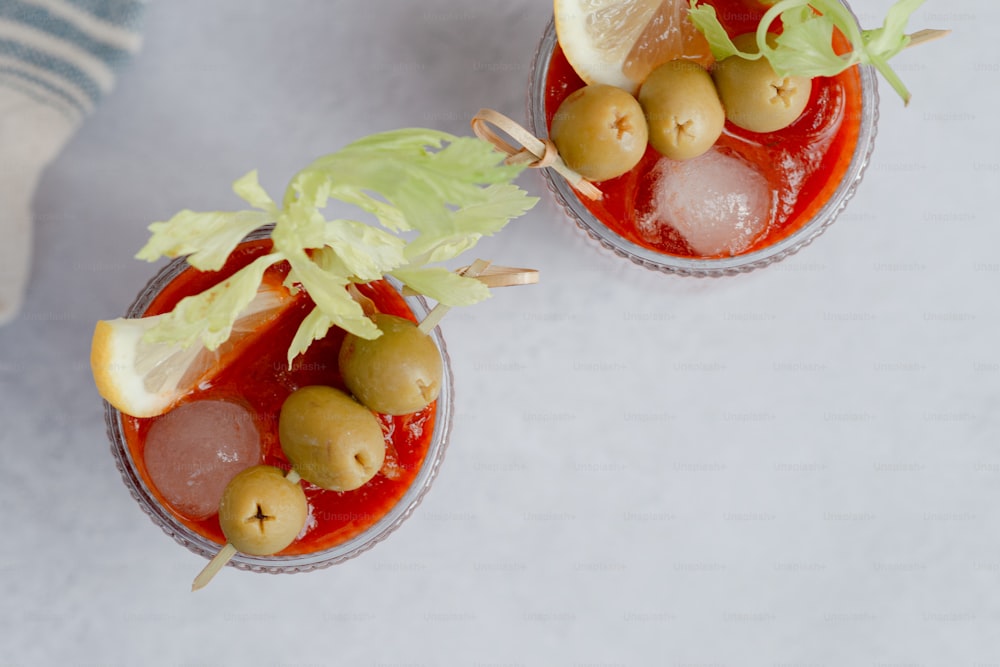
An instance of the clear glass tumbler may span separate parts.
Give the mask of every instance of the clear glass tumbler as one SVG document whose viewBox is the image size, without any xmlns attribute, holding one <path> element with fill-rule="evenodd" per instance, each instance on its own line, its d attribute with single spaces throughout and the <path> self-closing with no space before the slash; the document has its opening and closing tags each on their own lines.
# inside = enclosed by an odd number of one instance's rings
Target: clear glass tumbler
<svg viewBox="0 0 1000 667">
<path fill-rule="evenodd" d="M 366 530 L 345 542 L 321 551 L 296 555 L 278 555 L 262 557 L 237 554 L 229 563 L 240 569 L 260 572 L 281 573 L 306 572 L 339 563 L 363 553 L 390 535 L 411 515 L 429 489 L 441 465 L 450 437 L 454 407 L 453 378 L 448 353 L 439 328 L 435 328 L 430 335 L 439 349 L 443 362 L 443 373 L 440 393 L 437 401 L 433 432 L 425 458 L 411 485 L 389 511 Z M 123 415 L 105 401 L 105 420 L 113 456 L 126 486 L 135 500 L 152 521 L 177 542 L 197 554 L 211 559 L 219 550 L 220 545 L 189 528 L 155 497 L 138 471 L 123 430 Z M 163 288 L 189 267 L 185 260 L 179 258 L 169 263 L 150 280 L 127 310 L 125 317 L 140 317 Z M 418 320 L 422 320 L 431 311 L 424 298 L 407 296 L 406 303 Z M 247 240 L 266 237 L 270 230 L 264 228 L 248 236 Z"/>
<path fill-rule="evenodd" d="M 562 177 L 548 169 L 542 170 L 549 189 L 569 217 L 591 238 L 617 255 L 649 269 L 672 274 L 715 277 L 738 274 L 767 266 L 793 254 L 810 243 L 835 221 L 857 190 L 872 154 L 877 129 L 879 96 L 875 70 L 869 66 L 859 66 L 861 96 L 859 132 L 850 163 L 837 188 L 821 208 L 795 231 L 771 244 L 744 254 L 723 257 L 693 258 L 673 255 L 636 244 L 609 228 L 590 211 L 577 193 Z M 528 114 L 529 130 L 538 137 L 547 137 L 546 85 L 551 61 L 557 42 L 554 21 L 549 21 L 535 54 L 529 79 Z"/>
</svg>

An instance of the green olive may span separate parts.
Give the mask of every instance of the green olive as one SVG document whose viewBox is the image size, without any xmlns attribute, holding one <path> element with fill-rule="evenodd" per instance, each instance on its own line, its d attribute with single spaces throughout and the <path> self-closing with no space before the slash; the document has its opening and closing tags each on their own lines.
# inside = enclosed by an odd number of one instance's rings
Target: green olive
<svg viewBox="0 0 1000 667">
<path fill-rule="evenodd" d="M 373 413 L 343 392 L 332 387 L 314 385 L 298 389 L 286 399 L 280 410 L 278 429 L 282 449 L 296 471 L 303 479 L 325 489 L 337 491 L 349 491 L 360 487 L 374 477 L 383 464 L 385 453 L 385 442 L 381 426 Z"/>
<path fill-rule="evenodd" d="M 790 125 L 802 114 L 810 99 L 812 83 L 810 78 L 797 76 L 780 77 L 765 58 L 748 60 L 739 56 L 732 56 L 717 63 L 712 74 L 728 118 L 734 125 L 753 132 L 763 133 L 777 131 Z M 755 33 L 748 33 L 739 36 L 733 40 L 737 48 L 746 53 L 755 53 L 759 51 Z M 772 43 L 776 36 L 769 33 L 768 42 Z"/>
<path fill-rule="evenodd" d="M 243 470 L 232 478 L 224 489 L 219 508 L 219 520 L 221 528 L 229 543 L 241 553 L 261 556 L 277 553 L 292 543 L 300 533 L 305 523 L 308 512 L 306 497 L 300 485 L 285 478 L 283 471 L 273 466 L 258 465 Z"/>
<path fill-rule="evenodd" d="M 601 84 L 586 86 L 570 94 L 557 109 L 551 124 L 551 138 L 564 162 L 572 169 L 588 180 L 603 181 L 622 175 L 632 169 L 641 159 L 646 149 L 648 138 L 647 126 L 640 106 L 632 95 L 617 87 Z"/>
<path fill-rule="evenodd" d="M 382 334 L 377 338 L 369 340 L 350 334 L 346 336 L 339 353 L 339 369 L 348 388 L 360 402 L 375 412 L 393 415 L 409 414 L 422 409 L 437 398 L 440 391 L 442 376 L 442 362 L 439 350 L 431 338 L 423 332 L 409 319 L 378 313 L 374 319 Z"/>
<path fill-rule="evenodd" d="M 696 63 L 682 60 L 672 60 L 653 70 L 641 86 L 638 99 L 645 113 L 649 129 L 649 142 L 661 154 L 675 160 L 691 159 L 704 153 L 714 144 L 721 134 L 725 123 L 725 114 L 711 77 L 705 69 Z"/>
</svg>

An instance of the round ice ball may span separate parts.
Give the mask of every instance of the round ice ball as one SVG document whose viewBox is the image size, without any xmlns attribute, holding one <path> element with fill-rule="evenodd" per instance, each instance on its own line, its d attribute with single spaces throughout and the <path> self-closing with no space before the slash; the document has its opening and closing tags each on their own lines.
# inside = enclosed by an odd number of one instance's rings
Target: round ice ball
<svg viewBox="0 0 1000 667">
<path fill-rule="evenodd" d="M 216 513 L 225 487 L 234 475 L 261 462 L 260 436 L 249 411 L 241 405 L 221 400 L 200 400 L 181 405 L 156 420 L 147 433 L 144 450 L 144 460 L 152 483 L 174 510 L 192 520 L 206 519 Z"/>
<path fill-rule="evenodd" d="M 683 237 L 694 251 L 704 257 L 735 255 L 745 251 L 764 230 L 770 218 L 775 195 L 767 179 L 751 164 L 736 156 L 727 154 L 714 148 L 698 157 L 683 162 L 662 158 L 652 170 L 652 210 L 638 221 L 639 232 L 650 242 L 659 242 L 673 228 Z"/>
</svg>

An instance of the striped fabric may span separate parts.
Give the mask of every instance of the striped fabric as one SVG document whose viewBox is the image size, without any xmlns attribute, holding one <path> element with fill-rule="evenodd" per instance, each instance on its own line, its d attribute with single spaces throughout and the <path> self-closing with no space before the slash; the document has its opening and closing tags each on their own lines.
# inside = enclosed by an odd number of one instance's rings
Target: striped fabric
<svg viewBox="0 0 1000 667">
<path fill-rule="evenodd" d="M 78 118 L 91 112 L 102 95 L 110 90 L 114 81 L 114 69 L 137 51 L 142 43 L 138 30 L 145 4 L 138 0 L 0 0 L 0 85 L 16 89 L 72 118 Z"/>
<path fill-rule="evenodd" d="M 31 204 L 41 171 L 59 152 L 85 117 L 93 112 L 100 99 L 113 88 L 117 67 L 137 52 L 141 45 L 140 27 L 146 0 L 0 0 L 0 238 L 5 239 L 0 245 L 0 325 L 13 318 L 21 308 L 29 274 L 32 251 L 32 227 Z"/>
</svg>

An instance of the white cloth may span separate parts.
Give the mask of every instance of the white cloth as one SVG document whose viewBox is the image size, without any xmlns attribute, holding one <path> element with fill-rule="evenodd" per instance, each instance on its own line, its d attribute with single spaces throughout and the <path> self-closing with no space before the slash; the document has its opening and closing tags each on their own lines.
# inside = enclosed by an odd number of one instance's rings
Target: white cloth
<svg viewBox="0 0 1000 667">
<path fill-rule="evenodd" d="M 137 30 L 145 7 L 145 0 L 0 0 L 0 240 L 0 325 L 12 319 L 20 310 L 30 273 L 32 253 L 33 196 L 43 169 L 54 159 L 82 121 L 114 84 L 116 67 L 137 52 L 142 42 Z"/>
</svg>

